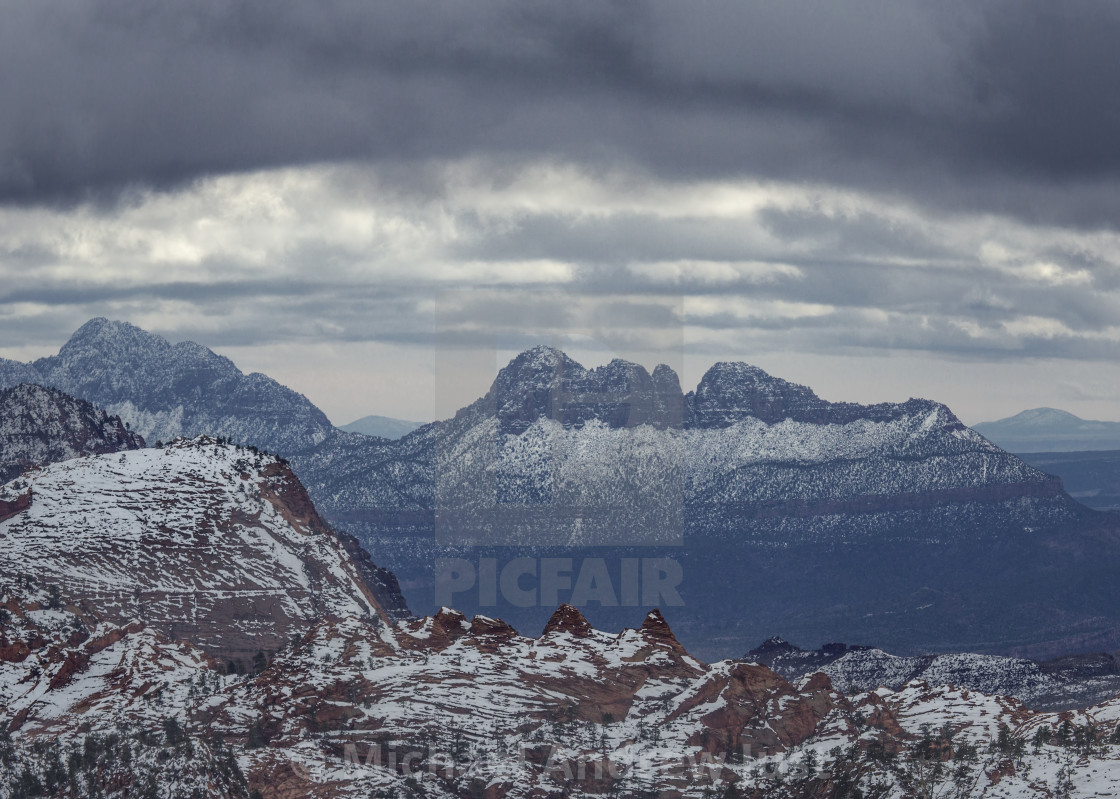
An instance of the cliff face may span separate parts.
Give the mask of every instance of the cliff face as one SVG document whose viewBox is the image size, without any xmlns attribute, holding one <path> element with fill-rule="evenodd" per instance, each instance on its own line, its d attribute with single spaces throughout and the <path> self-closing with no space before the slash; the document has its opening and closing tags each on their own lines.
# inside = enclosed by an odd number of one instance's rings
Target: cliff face
<svg viewBox="0 0 1120 799">
<path fill-rule="evenodd" d="M 31 577 L 55 591 L 60 604 L 70 607 L 90 626 L 102 624 L 126 625 L 137 620 L 171 640 L 188 640 L 215 656 L 249 660 L 259 651 L 276 650 L 321 618 L 355 616 L 390 622 L 406 610 L 393 581 L 371 582 L 365 578 L 378 570 L 369 561 L 360 566 L 350 554 L 354 542 L 343 542 L 320 518 L 301 484 L 282 461 L 210 439 L 180 440 L 165 447 L 78 458 L 38 469 L 0 489 L 0 499 L 14 509 L 0 525 L 0 574 Z"/>
<path fill-rule="evenodd" d="M 144 447 L 143 437 L 129 430 L 119 417 L 111 416 L 88 402 L 74 398 L 60 391 L 29 384 L 20 385 L 0 391 L 0 483 L 11 480 L 27 467 L 39 466 L 88 454 L 100 454 Z"/>
</svg>

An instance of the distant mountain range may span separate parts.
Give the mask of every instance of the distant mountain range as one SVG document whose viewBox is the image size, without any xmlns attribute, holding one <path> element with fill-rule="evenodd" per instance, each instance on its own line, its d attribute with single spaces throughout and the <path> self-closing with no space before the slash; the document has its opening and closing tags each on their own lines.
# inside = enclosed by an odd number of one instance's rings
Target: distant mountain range
<svg viewBox="0 0 1120 799">
<path fill-rule="evenodd" d="M 369 415 L 348 424 L 340 426 L 339 429 L 348 432 L 357 433 L 368 436 L 396 440 L 421 427 L 422 423 L 374 415 Z"/>
<path fill-rule="evenodd" d="M 1120 422 L 1084 420 L 1067 411 L 1050 408 L 1034 408 L 998 421 L 979 423 L 973 426 L 975 430 L 1002 448 L 1015 453 L 1120 450 Z"/>
<path fill-rule="evenodd" d="M 396 441 L 338 430 L 305 398 L 262 375 L 244 375 L 229 361 L 190 341 L 175 345 L 123 322 L 87 322 L 55 356 L 27 364 L 0 361 L 0 384 L 38 379 L 111 410 L 150 440 L 208 433 L 285 454 L 326 521 L 357 536 L 376 562 L 396 573 L 410 605 L 420 611 L 449 603 L 530 628 L 541 625 L 558 601 L 575 600 L 603 626 L 620 627 L 638 608 L 661 604 L 677 608 L 677 631 L 703 658 L 732 654 L 778 630 L 799 640 L 869 640 L 903 653 L 941 649 L 1063 653 L 1073 646 L 1107 650 L 1120 645 L 1120 603 L 1110 585 L 1120 560 L 1116 517 L 1093 513 L 1067 497 L 1059 480 L 1032 467 L 962 425 L 947 407 L 925 399 L 869 406 L 824 401 L 812 391 L 742 363 L 716 363 L 687 394 L 666 365 L 652 370 L 620 360 L 588 370 L 559 351 L 541 346 L 521 354 L 499 372 L 487 394 L 446 421 L 431 423 Z"/>
</svg>

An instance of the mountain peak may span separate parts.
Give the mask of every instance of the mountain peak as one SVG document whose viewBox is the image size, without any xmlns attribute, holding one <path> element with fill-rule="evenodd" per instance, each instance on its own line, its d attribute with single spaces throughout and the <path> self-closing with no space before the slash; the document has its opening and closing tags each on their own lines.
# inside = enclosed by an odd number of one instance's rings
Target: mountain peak
<svg viewBox="0 0 1120 799">
<path fill-rule="evenodd" d="M 1058 422 L 1081 423 L 1087 421 L 1069 412 L 1064 410 L 1047 407 L 1041 407 L 1025 410 L 1000 422 L 1013 422 L 1027 424 L 1048 424 Z"/>
<path fill-rule="evenodd" d="M 559 421 L 566 427 L 580 427 L 591 421 L 602 422 L 613 428 L 651 424 L 660 428 L 682 426 L 684 401 L 676 375 L 666 366 L 658 367 L 656 379 L 641 365 L 616 357 L 605 365 L 588 370 L 561 351 L 548 346 L 538 346 L 521 353 L 500 371 L 487 398 L 500 421 L 502 432 L 520 434 L 538 420 L 544 418 Z"/>
<path fill-rule="evenodd" d="M 195 342 L 185 341 L 173 345 L 164 338 L 126 322 L 97 317 L 83 324 L 54 355 L 26 364 L 0 361 L 0 387 L 9 387 L 25 381 L 55 387 L 120 416 L 149 441 L 208 433 L 288 454 L 309 449 L 327 438 L 334 430 L 326 416 L 305 397 L 261 374 L 244 375 L 230 360 Z"/>
<path fill-rule="evenodd" d="M 576 637 L 587 637 L 593 630 L 592 626 L 579 610 L 570 604 L 565 603 L 559 606 L 550 618 L 542 632 L 542 636 L 563 632 L 568 633 Z"/>
<path fill-rule="evenodd" d="M 692 402 L 697 424 L 703 427 L 727 427 L 750 416 L 769 424 L 800 416 L 820 417 L 827 406 L 811 389 L 770 375 L 762 369 L 743 362 L 717 362 L 706 372 L 692 397 Z"/>
<path fill-rule="evenodd" d="M 170 344 L 166 339 L 127 322 L 108 319 L 104 317 L 96 317 L 83 324 L 60 349 L 59 356 L 71 355 L 92 350 L 102 353 L 122 354 L 145 350 L 170 348 Z"/>
<path fill-rule="evenodd" d="M 506 381 L 531 382 L 539 385 L 543 381 L 550 383 L 554 376 L 558 376 L 571 372 L 581 374 L 586 371 L 583 366 L 572 359 L 564 352 L 551 346 L 539 345 L 518 354 L 500 371 L 496 382 L 505 379 Z"/>
<path fill-rule="evenodd" d="M 676 637 L 667 621 L 659 609 L 655 608 L 647 614 L 639 630 L 646 638 L 664 645 L 683 654 L 685 650 Z"/>
<path fill-rule="evenodd" d="M 1014 416 L 991 422 L 982 422 L 972 426 L 976 431 L 1003 448 L 1013 452 L 1034 452 L 1120 449 L 1120 422 L 1099 421 L 1083 419 L 1067 411 L 1046 407 L 1023 410 Z"/>
</svg>

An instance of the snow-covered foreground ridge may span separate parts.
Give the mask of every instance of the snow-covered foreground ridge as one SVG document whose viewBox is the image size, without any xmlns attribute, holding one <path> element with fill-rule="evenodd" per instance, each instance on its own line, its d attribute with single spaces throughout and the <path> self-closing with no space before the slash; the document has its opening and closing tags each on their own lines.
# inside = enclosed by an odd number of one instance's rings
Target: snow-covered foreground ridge
<svg viewBox="0 0 1120 799">
<path fill-rule="evenodd" d="M 1075 796 L 1120 791 L 1119 700 L 1067 714 L 1035 714 L 1018 701 L 921 681 L 845 696 L 821 673 L 791 683 L 764 666 L 736 659 L 706 664 L 688 655 L 659 611 L 648 612 L 639 628 L 612 634 L 595 630 L 574 607 L 561 606 L 538 637 L 523 636 L 500 620 L 445 609 L 425 619 L 396 620 L 381 606 L 345 540 L 323 524 L 283 460 L 202 437 L 157 448 L 77 458 L 30 472 L 0 489 L 0 761 L 0 796 L 247 796 L 256 789 L 263 797 L 478 796 L 816 796 L 919 796 L 923 785 L 939 796 L 1053 796 L 1069 785 Z"/>
<path fill-rule="evenodd" d="M 0 488 L 0 573 L 17 581 L 29 576 L 50 590 L 57 604 L 72 607 L 85 624 L 138 622 L 173 639 L 185 639 L 216 656 L 247 659 L 258 651 L 276 649 L 320 618 L 357 616 L 386 621 L 389 617 L 345 542 L 322 521 L 288 466 L 276 457 L 204 437 L 177 441 L 163 447 L 77 458 L 35 469 Z"/>
<path fill-rule="evenodd" d="M 232 674 L 200 650 L 141 625 L 86 627 L 69 608 L 51 610 L 51 593 L 26 581 L 2 586 L 0 626 L 0 731 L 0 786 L 38 785 L 43 795 L 135 797 L 153 783 L 159 795 L 247 796 L 254 789 L 264 797 L 531 796 L 989 797 L 1109 796 L 1120 791 L 1119 701 L 1063 714 L 1034 714 L 1015 700 L 919 682 L 845 697 L 821 673 L 793 685 L 765 667 L 745 661 L 698 662 L 683 650 L 659 612 L 649 612 L 640 628 L 612 634 L 594 630 L 573 607 L 561 606 L 539 638 L 522 636 L 500 621 L 451 611 L 390 627 L 356 617 L 321 621 L 277 652 L 259 659 L 251 675 Z"/>
</svg>

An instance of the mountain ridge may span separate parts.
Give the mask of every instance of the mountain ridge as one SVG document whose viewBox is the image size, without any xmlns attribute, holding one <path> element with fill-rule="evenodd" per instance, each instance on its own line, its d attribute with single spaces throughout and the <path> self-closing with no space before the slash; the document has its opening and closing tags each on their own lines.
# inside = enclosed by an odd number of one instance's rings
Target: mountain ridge
<svg viewBox="0 0 1120 799">
<path fill-rule="evenodd" d="M 367 616 L 386 625 L 408 615 L 406 606 L 393 595 L 396 580 L 356 557 L 361 549 L 326 525 L 290 468 L 278 458 L 206 437 L 177 440 L 165 446 L 85 456 L 41 467 L 0 488 L 0 501 L 23 505 L 0 522 L 0 574 L 30 576 L 56 593 L 58 604 L 75 607 L 89 626 L 106 623 L 123 626 L 138 620 L 172 640 L 186 638 L 213 655 L 249 660 L 260 650 L 275 650 L 323 616 Z"/>
</svg>

